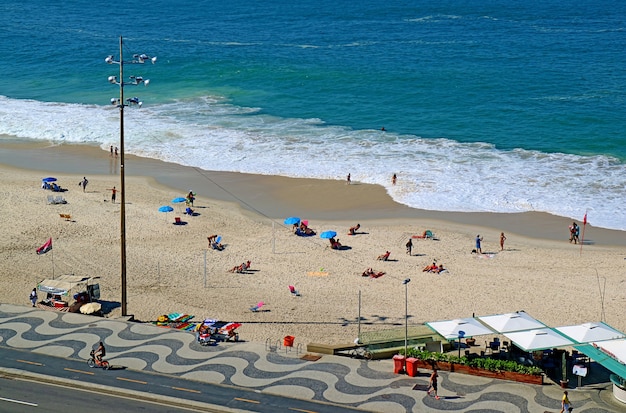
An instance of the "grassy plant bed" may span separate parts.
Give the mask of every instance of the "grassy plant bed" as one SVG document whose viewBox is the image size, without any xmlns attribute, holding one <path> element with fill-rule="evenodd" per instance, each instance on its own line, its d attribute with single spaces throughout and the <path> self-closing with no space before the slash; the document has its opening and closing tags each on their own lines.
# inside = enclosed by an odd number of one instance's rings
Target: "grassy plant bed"
<svg viewBox="0 0 626 413">
<path fill-rule="evenodd" d="M 435 369 L 484 377 L 501 379 L 534 384 L 543 384 L 544 373 L 540 368 L 533 366 L 526 366 L 515 361 L 509 360 L 501 360 L 489 358 L 471 358 L 464 356 L 460 357 L 446 354 L 413 349 L 408 349 L 408 356 L 417 359 L 415 363 L 417 368 L 428 369 Z M 404 353 L 403 348 L 400 353 Z"/>
</svg>

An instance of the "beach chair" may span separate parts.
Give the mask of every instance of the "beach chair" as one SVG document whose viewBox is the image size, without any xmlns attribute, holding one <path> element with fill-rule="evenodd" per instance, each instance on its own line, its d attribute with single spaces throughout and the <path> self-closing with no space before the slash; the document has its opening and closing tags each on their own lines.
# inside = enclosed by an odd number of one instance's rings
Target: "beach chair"
<svg viewBox="0 0 626 413">
<path fill-rule="evenodd" d="M 433 240 L 434 239 L 434 235 L 432 231 L 430 230 L 426 230 L 424 234 L 424 238 L 427 239 Z"/>
<path fill-rule="evenodd" d="M 174 224 L 177 225 L 181 225 L 182 223 L 181 218 L 179 217 L 175 217 L 175 221 Z"/>
<path fill-rule="evenodd" d="M 265 303 L 261 301 L 249 309 L 253 312 L 257 312 L 263 307 Z"/>
<path fill-rule="evenodd" d="M 289 289 L 292 296 L 300 296 L 300 294 L 295 288 L 293 285 L 289 285 Z"/>
<path fill-rule="evenodd" d="M 53 195 L 48 195 L 47 198 L 47 203 L 50 204 L 55 204 L 54 197 Z"/>
<path fill-rule="evenodd" d="M 54 203 L 57 204 L 65 204 L 68 202 L 62 197 L 64 196 L 56 196 L 54 199 Z"/>
</svg>

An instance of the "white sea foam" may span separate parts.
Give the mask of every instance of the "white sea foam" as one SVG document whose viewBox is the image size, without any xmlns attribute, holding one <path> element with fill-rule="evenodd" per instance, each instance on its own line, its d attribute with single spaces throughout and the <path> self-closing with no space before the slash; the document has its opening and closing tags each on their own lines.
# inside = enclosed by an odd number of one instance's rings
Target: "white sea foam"
<svg viewBox="0 0 626 413">
<path fill-rule="evenodd" d="M 508 212 L 541 211 L 579 220 L 589 210 L 589 221 L 596 226 L 626 230 L 626 213 L 622 207 L 626 194 L 626 167 L 617 160 L 602 156 L 580 156 L 557 153 L 552 154 L 523 150 L 502 151 L 484 143 L 462 143 L 445 139 L 428 139 L 373 130 L 357 130 L 325 125 L 318 119 L 285 119 L 260 114 L 257 109 L 232 106 L 217 99 L 205 99 L 125 110 L 126 152 L 210 170 L 343 180 L 350 172 L 354 181 L 384 185 L 395 200 L 409 206 L 431 210 Z M 120 114 L 115 107 L 49 103 L 0 97 L 0 134 L 58 142 L 78 143 L 93 142 L 105 149 L 116 142 Z M 391 187 L 390 176 L 398 173 L 398 184 Z"/>
</svg>

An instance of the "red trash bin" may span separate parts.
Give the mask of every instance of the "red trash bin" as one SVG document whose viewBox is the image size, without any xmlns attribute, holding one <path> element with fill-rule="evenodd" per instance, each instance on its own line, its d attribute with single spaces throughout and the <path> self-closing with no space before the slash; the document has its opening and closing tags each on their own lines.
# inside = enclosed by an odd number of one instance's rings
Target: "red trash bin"
<svg viewBox="0 0 626 413">
<path fill-rule="evenodd" d="M 293 347 L 294 342 L 295 338 L 294 336 L 285 336 L 283 341 L 283 345 L 286 347 Z"/>
<path fill-rule="evenodd" d="M 399 355 L 399 354 L 393 356 L 394 368 L 394 374 L 400 374 L 404 371 L 405 357 L 404 355 Z"/>
<path fill-rule="evenodd" d="M 406 359 L 406 365 L 407 375 L 411 377 L 416 377 L 418 374 L 417 363 L 416 363 L 418 359 L 416 358 L 410 357 Z"/>
</svg>

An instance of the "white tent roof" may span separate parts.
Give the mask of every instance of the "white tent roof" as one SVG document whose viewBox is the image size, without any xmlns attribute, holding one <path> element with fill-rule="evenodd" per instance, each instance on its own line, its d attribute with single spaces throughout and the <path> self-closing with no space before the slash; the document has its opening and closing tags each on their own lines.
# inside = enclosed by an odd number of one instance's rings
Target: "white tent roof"
<svg viewBox="0 0 626 413">
<path fill-rule="evenodd" d="M 626 339 L 618 339 L 614 340 L 597 342 L 593 343 L 593 344 L 623 364 L 626 364 Z"/>
<path fill-rule="evenodd" d="M 464 337 L 470 337 L 482 335 L 495 334 L 495 332 L 481 323 L 476 318 L 464 318 L 462 319 L 448 320 L 444 321 L 428 322 L 425 324 L 447 339 L 457 339 L 459 336 L 459 331 L 464 331 Z"/>
<path fill-rule="evenodd" d="M 574 343 L 551 328 L 545 327 L 538 329 L 505 333 L 504 335 L 512 341 L 518 347 L 526 351 L 543 350 L 543 349 L 573 345 Z"/>
<path fill-rule="evenodd" d="M 482 322 L 490 327 L 495 331 L 499 333 L 503 333 L 526 330 L 537 329 L 546 327 L 546 326 L 523 311 L 519 311 L 514 313 L 492 315 L 490 316 L 482 316 L 478 317 Z"/>
<path fill-rule="evenodd" d="M 626 334 L 614 329 L 606 324 L 601 322 L 601 323 L 590 322 L 576 325 L 557 327 L 555 329 L 578 343 L 587 343 L 597 341 L 611 340 L 626 337 Z"/>
</svg>

